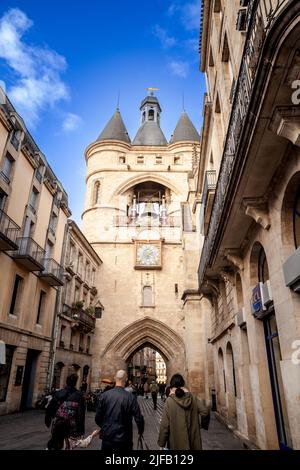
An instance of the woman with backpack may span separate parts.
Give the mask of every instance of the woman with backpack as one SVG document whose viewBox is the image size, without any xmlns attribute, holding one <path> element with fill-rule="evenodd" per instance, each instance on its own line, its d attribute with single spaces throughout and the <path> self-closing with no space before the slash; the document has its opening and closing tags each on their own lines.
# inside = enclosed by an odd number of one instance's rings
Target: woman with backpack
<svg viewBox="0 0 300 470">
<path fill-rule="evenodd" d="M 47 446 L 48 449 L 59 450 L 64 448 L 68 448 L 69 438 L 80 438 L 84 435 L 85 429 L 85 400 L 83 392 L 76 389 L 77 375 L 73 374 L 67 377 L 66 386 L 63 390 L 59 390 L 55 393 L 46 410 L 45 421 L 46 426 L 50 427 L 52 421 L 51 437 Z"/>
</svg>

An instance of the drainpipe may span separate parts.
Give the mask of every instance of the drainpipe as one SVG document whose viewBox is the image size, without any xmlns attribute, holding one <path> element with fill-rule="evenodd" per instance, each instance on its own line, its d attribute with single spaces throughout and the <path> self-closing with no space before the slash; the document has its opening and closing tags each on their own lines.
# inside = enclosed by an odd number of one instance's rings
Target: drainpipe
<svg viewBox="0 0 300 470">
<path fill-rule="evenodd" d="M 52 386 L 54 371 L 55 357 L 57 344 L 57 340 L 59 327 L 59 312 L 61 311 L 62 301 L 62 295 L 64 286 L 62 286 L 57 289 L 55 305 L 54 316 L 52 328 L 51 343 L 51 347 L 49 357 L 48 377 L 47 382 L 47 386 L 50 391 Z M 67 220 L 65 227 L 64 237 L 61 258 L 61 264 L 64 270 L 65 266 L 66 247 L 68 246 L 69 238 L 69 225 Z"/>
</svg>

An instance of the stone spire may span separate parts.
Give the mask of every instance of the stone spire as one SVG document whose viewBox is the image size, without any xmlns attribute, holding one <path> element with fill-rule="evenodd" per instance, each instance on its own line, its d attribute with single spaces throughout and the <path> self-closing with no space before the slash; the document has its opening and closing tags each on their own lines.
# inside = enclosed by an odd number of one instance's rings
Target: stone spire
<svg viewBox="0 0 300 470">
<path fill-rule="evenodd" d="M 199 142 L 200 140 L 200 136 L 190 119 L 185 111 L 183 111 L 176 126 L 175 130 L 172 137 L 170 141 L 170 143 L 174 143 L 182 141 L 194 141 Z"/>
<path fill-rule="evenodd" d="M 131 141 L 124 123 L 119 110 L 117 107 L 117 109 L 108 123 L 97 139 L 97 141 L 112 140 L 117 140 L 125 142 L 130 144 Z"/>
<path fill-rule="evenodd" d="M 163 146 L 167 145 L 166 139 L 160 127 L 160 120 L 161 108 L 157 98 L 153 95 L 152 91 L 142 102 L 140 107 L 141 115 L 141 125 L 133 141 L 133 145 L 158 146 Z"/>
</svg>

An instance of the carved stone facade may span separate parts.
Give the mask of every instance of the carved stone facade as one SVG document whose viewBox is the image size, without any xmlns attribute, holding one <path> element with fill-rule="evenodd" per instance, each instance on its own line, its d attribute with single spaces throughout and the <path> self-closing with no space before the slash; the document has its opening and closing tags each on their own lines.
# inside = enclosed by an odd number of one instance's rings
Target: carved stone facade
<svg viewBox="0 0 300 470">
<path fill-rule="evenodd" d="M 192 390 L 201 395 L 205 395 L 203 347 L 201 340 L 205 321 L 199 298 L 187 294 L 184 303 L 181 297 L 186 289 L 197 289 L 196 256 L 199 250 L 199 237 L 195 227 L 197 221 L 190 215 L 195 193 L 195 173 L 198 162 L 200 137 L 186 114 L 182 113 L 169 145 L 160 128 L 160 117 L 161 109 L 157 98 L 151 93 L 141 103 L 141 126 L 135 139 L 131 142 L 118 109 L 99 138 L 86 149 L 87 169 L 85 207 L 82 218 L 84 234 L 103 261 L 101 282 L 97 286 L 105 311 L 95 330 L 93 363 L 92 368 L 92 386 L 97 389 L 102 376 L 112 377 L 117 368 L 126 368 L 132 355 L 145 347 L 150 347 L 159 352 L 166 363 L 168 380 L 173 373 L 180 372 L 185 376 Z"/>
</svg>

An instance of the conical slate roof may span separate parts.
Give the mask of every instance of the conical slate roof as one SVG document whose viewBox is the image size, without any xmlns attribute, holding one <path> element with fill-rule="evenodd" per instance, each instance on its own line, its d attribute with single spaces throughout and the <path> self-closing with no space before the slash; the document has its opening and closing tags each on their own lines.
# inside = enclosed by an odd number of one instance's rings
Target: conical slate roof
<svg viewBox="0 0 300 470">
<path fill-rule="evenodd" d="M 97 141 L 112 140 L 117 140 L 125 142 L 130 144 L 131 141 L 124 123 L 119 110 L 117 109 L 112 117 L 104 129 L 98 137 Z"/>
<path fill-rule="evenodd" d="M 182 113 L 176 127 L 172 137 L 169 143 L 173 143 L 183 141 L 198 141 L 200 140 L 200 136 L 193 124 L 188 116 L 186 112 L 182 112 Z"/>
<path fill-rule="evenodd" d="M 167 141 L 162 131 L 157 122 L 145 121 L 139 129 L 132 143 L 134 145 L 156 146 L 160 146 L 167 145 Z"/>
</svg>

